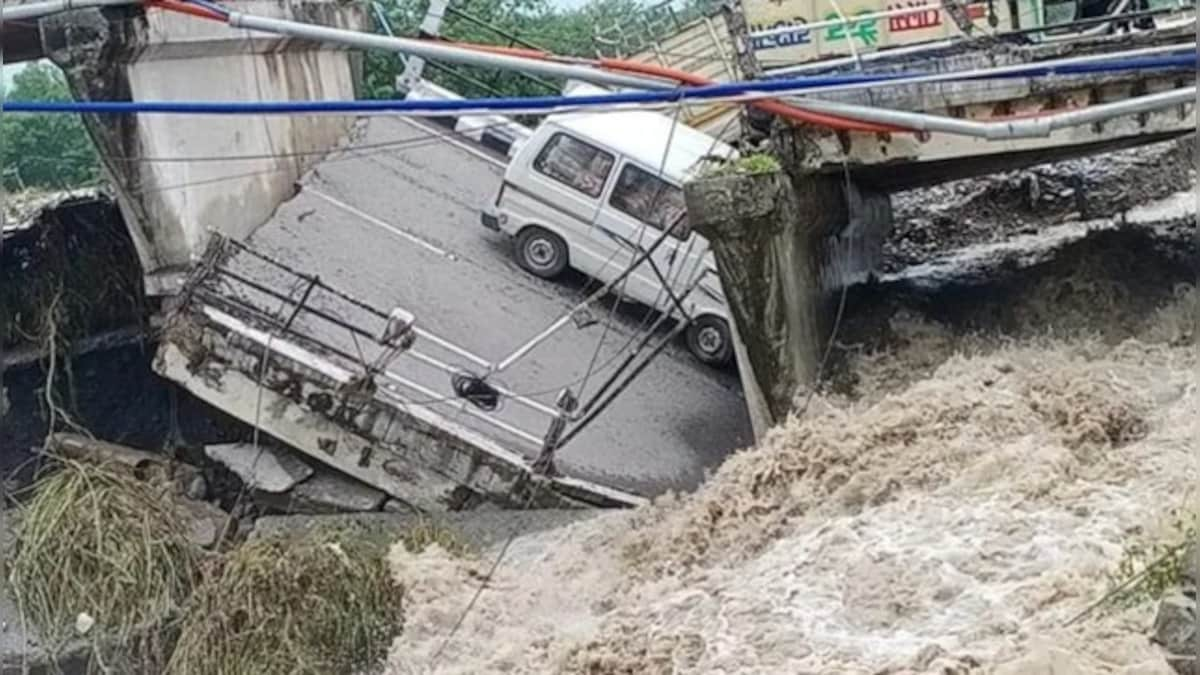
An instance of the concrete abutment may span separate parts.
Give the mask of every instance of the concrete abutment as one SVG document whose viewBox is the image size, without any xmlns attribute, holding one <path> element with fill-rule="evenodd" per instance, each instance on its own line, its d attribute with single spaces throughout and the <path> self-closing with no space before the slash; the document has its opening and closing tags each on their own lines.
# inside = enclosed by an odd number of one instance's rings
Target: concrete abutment
<svg viewBox="0 0 1200 675">
<path fill-rule="evenodd" d="M 278 205 L 294 195 L 296 181 L 326 152 L 338 146 L 355 123 L 353 116 L 243 116 L 109 114 L 84 116 L 84 122 L 97 147 L 136 247 L 148 295 L 167 295 L 178 291 L 188 268 L 200 258 L 212 233 L 243 239 L 271 217 Z M 175 13 L 134 7 L 77 10 L 45 18 L 39 24 L 44 53 L 63 70 L 77 101 L 257 101 L 350 100 L 356 98 L 361 55 L 341 48 L 244 30 Z M 366 30 L 369 19 L 361 6 L 323 0 L 243 0 L 228 3 L 231 9 L 268 17 L 293 19 L 353 30 Z"/>
<path fill-rule="evenodd" d="M 878 261 L 892 221 L 889 195 L 859 186 L 848 177 L 779 171 L 753 175 L 734 174 L 697 180 L 686 186 L 687 207 L 693 226 L 710 241 L 734 322 L 738 363 L 756 437 L 761 438 L 767 428 L 787 418 L 797 394 L 816 384 L 839 300 L 839 291 L 849 284 L 864 280 Z"/>
</svg>

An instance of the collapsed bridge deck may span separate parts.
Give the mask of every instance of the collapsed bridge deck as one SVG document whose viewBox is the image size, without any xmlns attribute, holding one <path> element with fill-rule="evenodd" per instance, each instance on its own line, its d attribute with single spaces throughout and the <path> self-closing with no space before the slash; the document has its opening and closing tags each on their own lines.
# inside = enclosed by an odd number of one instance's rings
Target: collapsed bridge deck
<svg viewBox="0 0 1200 675">
<path fill-rule="evenodd" d="M 202 400 L 233 415 L 287 445 L 422 510 L 464 510 L 488 502 L 504 506 L 538 506 L 549 507 L 633 505 L 643 502 L 641 496 L 567 476 L 538 474 L 523 455 L 431 408 L 432 403 L 451 400 L 414 382 L 402 366 L 414 363 L 451 370 L 435 356 L 386 337 L 389 315 L 232 240 L 216 237 L 171 313 L 154 365 L 158 374 L 175 381 Z M 459 351 L 449 343 L 423 331 L 416 339 L 422 349 Z M 459 400 L 459 410 L 499 425 L 505 424 Z"/>
</svg>

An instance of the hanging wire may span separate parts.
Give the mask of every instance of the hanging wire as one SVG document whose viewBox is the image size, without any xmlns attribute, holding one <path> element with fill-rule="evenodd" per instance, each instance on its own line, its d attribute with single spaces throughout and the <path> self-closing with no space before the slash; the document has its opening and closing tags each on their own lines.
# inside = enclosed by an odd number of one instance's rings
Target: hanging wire
<svg viewBox="0 0 1200 675">
<path fill-rule="evenodd" d="M 499 568 L 517 534 L 515 530 L 506 539 L 486 574 L 480 582 L 471 599 L 430 660 L 430 672 L 434 671 L 440 658 L 477 603 L 484 590 Z M 678 102 L 668 135 L 657 175 L 658 180 L 662 181 L 683 102 Z M 611 324 L 613 311 L 610 309 L 605 325 L 605 330 L 598 341 L 582 381 L 581 390 L 585 389 L 589 378 Z M 626 269 L 621 284 L 621 290 L 617 294 L 618 300 L 635 268 L 643 264 L 643 256 L 635 255 Z M 529 508 L 535 495 L 544 483 L 538 480 L 533 486 L 526 501 L 525 508 Z M 667 228 L 659 236 L 659 242 L 670 235 L 672 228 Z M 639 231 L 639 240 L 650 225 L 644 222 Z M 653 264 L 653 259 L 646 255 L 644 261 Z M 619 180 L 619 176 L 615 176 L 613 180 Z M 613 310 L 617 306 L 614 301 Z"/>
</svg>

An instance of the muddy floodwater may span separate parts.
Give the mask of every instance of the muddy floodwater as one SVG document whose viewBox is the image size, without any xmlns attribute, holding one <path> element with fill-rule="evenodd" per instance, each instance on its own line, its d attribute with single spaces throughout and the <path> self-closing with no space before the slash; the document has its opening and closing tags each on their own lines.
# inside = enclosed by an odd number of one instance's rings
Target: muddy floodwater
<svg viewBox="0 0 1200 675">
<path fill-rule="evenodd" d="M 1125 547 L 1163 534 L 1174 509 L 1194 509 L 1200 469 L 1200 292 L 1196 291 L 1194 238 L 1156 217 L 1136 226 L 1077 229 L 1071 236 L 1049 236 L 1029 250 L 966 256 L 979 265 L 943 266 L 936 281 L 898 274 L 877 287 L 854 289 L 832 381 L 795 417 L 771 432 L 759 446 L 733 455 L 699 491 L 635 511 L 606 514 L 565 529 L 518 538 L 451 642 L 442 644 L 496 555 L 461 562 L 435 549 L 416 556 L 398 547 L 391 558 L 394 572 L 407 589 L 406 630 L 393 646 L 390 673 L 423 673 L 436 658 L 441 673 L 960 673 L 973 672 L 1172 673 L 1161 652 L 1147 640 L 1154 605 L 1097 613 L 1066 628 L 1069 620 L 1102 595 Z"/>
</svg>

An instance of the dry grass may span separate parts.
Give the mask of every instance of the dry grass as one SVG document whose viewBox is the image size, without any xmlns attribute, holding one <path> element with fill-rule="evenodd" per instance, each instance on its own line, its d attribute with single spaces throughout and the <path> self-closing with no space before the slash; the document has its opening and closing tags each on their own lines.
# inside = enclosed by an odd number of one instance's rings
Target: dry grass
<svg viewBox="0 0 1200 675">
<path fill-rule="evenodd" d="M 76 635 L 76 619 L 83 612 L 96 621 L 87 637 L 119 645 L 135 638 L 139 632 L 178 616 L 199 575 L 201 554 L 188 543 L 185 521 L 154 487 L 114 468 L 64 461 L 61 468 L 35 484 L 35 495 L 18 516 L 16 544 L 9 561 L 9 582 L 20 608 L 52 648 L 59 648 Z"/>
<path fill-rule="evenodd" d="M 457 530 L 447 527 L 429 519 L 422 518 L 419 522 L 406 530 L 401 536 L 400 540 L 408 551 L 412 553 L 420 553 L 432 544 L 436 544 L 455 557 L 472 557 L 477 553 L 471 545 Z"/>
<path fill-rule="evenodd" d="M 199 588 L 166 672 L 176 675 L 262 675 L 306 673 L 350 673 L 380 662 L 402 623 L 401 592 L 391 579 L 381 548 L 357 536 L 347 536 L 346 531 L 317 529 L 300 535 L 283 535 L 250 542 L 228 555 L 222 569 Z"/>
</svg>

